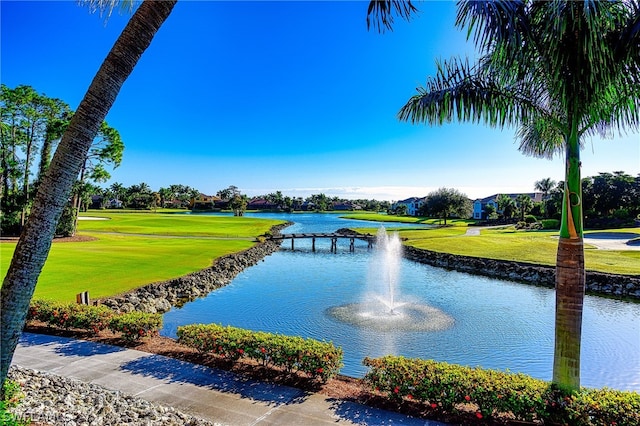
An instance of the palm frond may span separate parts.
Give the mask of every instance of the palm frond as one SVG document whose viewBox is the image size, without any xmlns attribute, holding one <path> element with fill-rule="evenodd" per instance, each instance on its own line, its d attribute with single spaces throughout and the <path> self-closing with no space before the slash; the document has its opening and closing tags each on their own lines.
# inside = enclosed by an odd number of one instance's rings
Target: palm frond
<svg viewBox="0 0 640 426">
<path fill-rule="evenodd" d="M 91 13 L 99 12 L 101 16 L 104 16 L 106 20 L 110 17 L 116 7 L 120 7 L 121 12 L 131 12 L 134 8 L 136 4 L 141 2 L 141 0 L 77 0 L 80 5 L 87 5 Z"/>
<path fill-rule="evenodd" d="M 458 1 L 458 12 L 455 26 L 462 28 L 466 27 L 468 39 L 473 32 L 474 43 L 483 52 L 489 52 L 495 44 L 502 44 L 510 47 L 505 51 L 517 53 L 527 38 L 526 36 L 529 32 L 529 25 L 525 11 L 526 7 L 526 2 L 522 0 L 487 0 L 483 1 Z"/>
<path fill-rule="evenodd" d="M 478 67 L 471 67 L 468 62 L 455 59 L 449 62 L 439 63 L 437 75 L 428 79 L 425 87 L 417 88 L 418 94 L 413 96 L 401 109 L 397 115 L 400 120 L 415 123 L 444 124 L 456 120 L 460 121 L 483 122 L 495 127 L 503 127 L 529 120 L 535 116 L 548 116 L 544 103 L 540 103 L 541 97 L 532 97 L 532 90 L 536 89 L 525 81 L 512 82 L 514 84 L 506 84 Z"/>
<path fill-rule="evenodd" d="M 372 0 L 369 4 L 366 21 L 368 30 L 372 26 L 380 32 L 393 29 L 394 16 L 397 16 L 408 21 L 412 15 L 418 12 L 418 9 L 412 4 L 411 0 Z"/>
<path fill-rule="evenodd" d="M 554 155 L 563 153 L 564 145 L 564 137 L 557 127 L 544 118 L 539 118 L 521 125 L 516 133 L 516 139 L 520 141 L 519 149 L 523 154 L 539 158 L 543 158 L 552 159 Z"/>
</svg>

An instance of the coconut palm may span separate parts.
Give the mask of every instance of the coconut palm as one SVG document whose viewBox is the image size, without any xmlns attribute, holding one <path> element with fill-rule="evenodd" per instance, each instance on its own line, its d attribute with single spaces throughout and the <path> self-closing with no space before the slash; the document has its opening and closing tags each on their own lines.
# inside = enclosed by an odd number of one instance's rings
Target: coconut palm
<svg viewBox="0 0 640 426">
<path fill-rule="evenodd" d="M 86 158 L 89 148 L 123 84 L 163 23 L 172 11 L 177 0 L 162 1 L 144 1 L 138 8 L 117 40 L 98 71 L 65 132 L 38 190 L 31 213 L 18 242 L 8 271 L 3 281 L 0 298 L 2 304 L 0 317 L 1 329 L 0 352 L 0 389 L 4 383 L 17 343 L 26 319 L 28 308 L 40 273 L 48 255 L 56 225 L 69 198 L 72 187 Z"/>
<path fill-rule="evenodd" d="M 524 154 L 546 157 L 556 154 L 565 155 L 565 177 L 561 226 L 556 265 L 556 307 L 553 382 L 562 387 L 575 390 L 580 384 L 580 349 L 584 290 L 585 286 L 580 167 L 581 142 L 586 135 L 609 136 L 613 129 L 637 131 L 640 117 L 640 5 L 637 0 L 577 1 L 496 0 L 492 1 L 459 1 L 456 25 L 467 29 L 481 56 L 475 65 L 456 59 L 439 63 L 436 76 L 429 79 L 399 112 L 399 118 L 414 123 L 442 124 L 453 121 L 481 122 L 497 127 L 518 126 L 516 136 Z M 373 2 L 371 7 L 378 12 L 402 14 L 407 9 L 394 6 L 395 1 Z M 377 3 L 386 3 L 386 8 L 378 7 Z"/>
</svg>

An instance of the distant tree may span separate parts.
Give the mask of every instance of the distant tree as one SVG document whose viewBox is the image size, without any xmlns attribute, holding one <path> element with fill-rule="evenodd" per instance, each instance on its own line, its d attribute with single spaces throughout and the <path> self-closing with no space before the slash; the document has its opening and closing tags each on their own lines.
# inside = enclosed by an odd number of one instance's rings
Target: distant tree
<svg viewBox="0 0 640 426">
<path fill-rule="evenodd" d="M 516 209 L 516 205 L 513 199 L 509 195 L 505 194 L 499 194 L 496 199 L 496 200 L 498 206 L 498 210 L 502 212 L 502 216 L 506 219 L 510 219 L 513 215 Z"/>
<path fill-rule="evenodd" d="M 516 198 L 516 203 L 518 211 L 520 215 L 520 220 L 524 222 L 525 215 L 529 213 L 533 207 L 533 201 L 528 194 L 519 194 Z"/>
<path fill-rule="evenodd" d="M 154 202 L 154 198 L 153 192 L 148 184 L 142 182 L 142 183 L 135 185 L 130 186 L 126 191 L 126 198 L 127 206 L 136 209 L 149 209 L 153 206 Z"/>
<path fill-rule="evenodd" d="M 248 198 L 246 195 L 238 193 L 234 194 L 231 199 L 229 205 L 232 210 L 233 210 L 234 216 L 243 216 L 246 210 L 248 202 Z"/>
<path fill-rule="evenodd" d="M 472 204 L 469 198 L 464 194 L 453 188 L 441 188 L 428 194 L 426 198 L 426 210 L 430 216 L 444 219 L 445 226 L 448 218 L 454 216 L 462 218 L 468 218 L 471 214 L 472 208 Z"/>
<path fill-rule="evenodd" d="M 546 199 L 549 195 L 552 189 L 556 186 L 556 182 L 550 178 L 545 178 L 535 182 L 535 189 L 538 191 L 542 192 L 543 196 L 543 199 Z"/>
<path fill-rule="evenodd" d="M 172 201 L 173 199 L 173 193 L 170 188 L 166 188 L 162 187 L 158 190 L 159 201 L 159 205 L 163 208 L 166 207 L 167 202 Z"/>
<path fill-rule="evenodd" d="M 95 187 L 93 184 L 107 181 L 111 177 L 105 166 L 109 165 L 115 169 L 121 164 L 124 148 L 124 144 L 118 131 L 103 121 L 101 125 L 100 129 L 89 150 L 80 171 L 78 179 L 78 185 L 74 185 L 75 191 L 72 189 L 73 197 L 73 204 L 76 214 L 80 211 L 83 211 L 82 205 L 83 201 L 83 197 L 92 196 L 89 192 Z M 74 235 L 77 229 L 77 216 L 74 222 Z"/>
<path fill-rule="evenodd" d="M 492 204 L 485 204 L 485 205 L 483 209 L 485 213 L 486 217 L 486 218 L 491 219 L 497 218 L 497 214 L 495 206 Z"/>
<path fill-rule="evenodd" d="M 394 214 L 400 216 L 404 216 L 408 214 L 408 208 L 406 204 L 399 204 L 395 207 L 394 212 Z"/>
<path fill-rule="evenodd" d="M 116 205 L 120 203 L 125 196 L 126 194 L 126 189 L 122 183 L 115 182 L 111 184 L 110 189 L 113 196 L 116 202 Z"/>
</svg>

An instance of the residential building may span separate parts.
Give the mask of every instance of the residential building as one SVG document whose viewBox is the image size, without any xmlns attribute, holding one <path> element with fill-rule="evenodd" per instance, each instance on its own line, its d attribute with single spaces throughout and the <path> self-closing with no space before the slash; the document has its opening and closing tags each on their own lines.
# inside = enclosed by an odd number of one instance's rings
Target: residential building
<svg viewBox="0 0 640 426">
<path fill-rule="evenodd" d="M 214 208 L 215 203 L 221 200 L 220 198 L 214 195 L 207 195 L 201 192 L 196 198 L 192 199 L 192 208 L 195 210 L 209 210 Z"/>
<path fill-rule="evenodd" d="M 500 214 L 503 212 L 498 207 L 497 199 L 500 194 L 493 194 L 493 195 L 480 199 L 476 199 L 473 203 L 473 219 L 486 219 L 485 206 L 492 205 L 497 213 Z M 537 192 L 533 193 L 526 193 L 523 195 L 528 195 L 534 203 L 541 202 L 543 199 L 543 193 Z M 517 193 L 513 193 L 511 194 L 505 194 L 515 201 L 518 196 L 523 194 Z"/>
<path fill-rule="evenodd" d="M 400 205 L 405 205 L 407 209 L 407 215 L 413 216 L 417 216 L 421 207 L 423 206 L 426 201 L 426 197 L 419 198 L 417 197 L 412 197 L 407 199 L 395 202 L 392 205 L 392 210 L 396 210 Z"/>
</svg>

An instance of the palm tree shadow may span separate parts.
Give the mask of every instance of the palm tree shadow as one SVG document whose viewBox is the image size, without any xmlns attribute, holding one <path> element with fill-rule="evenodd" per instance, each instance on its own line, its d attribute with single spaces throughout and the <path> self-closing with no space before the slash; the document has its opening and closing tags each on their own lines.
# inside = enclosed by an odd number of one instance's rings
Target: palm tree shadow
<svg viewBox="0 0 640 426">
<path fill-rule="evenodd" d="M 20 344 L 24 346 L 49 346 L 56 345 L 55 352 L 61 355 L 68 356 L 76 356 L 83 357 L 113 353 L 126 350 L 120 347 L 81 340 L 77 340 L 65 337 L 50 335 L 27 333 L 22 333 L 20 340 Z"/>
<path fill-rule="evenodd" d="M 261 382 L 243 377 L 234 373 L 182 361 L 155 354 L 129 361 L 121 366 L 122 370 L 141 375 L 175 383 L 185 383 L 222 392 L 238 394 L 242 397 L 268 403 L 272 405 L 285 405 L 302 403 L 306 398 L 307 394 L 301 390 L 285 386 Z"/>
<path fill-rule="evenodd" d="M 343 419 L 347 420 L 356 425 L 376 425 L 380 426 L 401 424 L 408 426 L 416 425 L 427 426 L 446 426 L 445 423 L 419 418 L 412 417 L 399 413 L 383 410 L 349 401 L 337 399 L 330 399 L 332 408 L 337 416 Z"/>
</svg>

